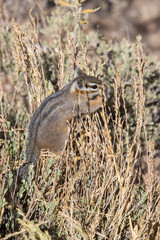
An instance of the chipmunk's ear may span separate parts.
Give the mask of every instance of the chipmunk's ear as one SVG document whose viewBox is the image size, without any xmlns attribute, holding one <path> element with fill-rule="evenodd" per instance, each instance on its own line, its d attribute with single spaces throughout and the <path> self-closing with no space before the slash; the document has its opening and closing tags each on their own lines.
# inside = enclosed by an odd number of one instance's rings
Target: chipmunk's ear
<svg viewBox="0 0 160 240">
<path fill-rule="evenodd" d="M 74 78 L 80 77 L 81 76 L 85 76 L 87 74 L 83 73 L 83 71 L 78 67 L 76 67 L 74 74 Z"/>
<path fill-rule="evenodd" d="M 76 81 L 78 80 L 76 78 L 72 83 L 71 88 L 71 92 L 76 92 L 76 90 L 80 90 L 83 86 L 83 84 L 81 80 L 80 81 Z M 79 76 L 75 77 L 77 78 Z"/>
</svg>

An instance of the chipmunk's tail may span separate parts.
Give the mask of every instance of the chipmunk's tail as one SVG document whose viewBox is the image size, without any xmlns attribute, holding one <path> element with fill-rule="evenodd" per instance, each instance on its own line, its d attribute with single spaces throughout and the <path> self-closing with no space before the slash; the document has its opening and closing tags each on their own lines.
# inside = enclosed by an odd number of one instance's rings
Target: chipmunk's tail
<svg viewBox="0 0 160 240">
<path fill-rule="evenodd" d="M 26 162 L 33 163 L 35 166 L 37 163 L 39 158 L 40 152 L 40 151 L 36 145 L 36 143 L 33 139 L 29 139 L 26 150 Z"/>
<path fill-rule="evenodd" d="M 29 167 L 32 163 L 35 168 L 35 170 L 36 170 L 38 159 L 39 161 L 39 157 L 40 153 L 38 149 L 37 148 L 33 148 L 32 145 L 28 144 L 26 152 L 26 161 L 19 169 L 14 171 L 13 174 L 13 181 L 11 185 L 7 191 L 5 195 L 8 202 L 13 202 L 13 200 L 15 205 L 17 201 L 17 195 L 16 197 L 19 188 L 22 182 L 22 180 L 27 180 L 27 178 L 29 175 Z M 5 188 L 8 188 L 8 179 L 6 179 L 5 186 Z M 13 196 L 13 197 L 11 196 L 12 194 Z"/>
<path fill-rule="evenodd" d="M 28 142 L 26 150 L 26 163 L 20 167 L 18 174 L 18 176 L 22 179 L 26 179 L 28 175 L 28 167 L 31 165 L 29 164 L 33 164 L 35 168 L 36 168 L 39 158 L 40 153 L 39 149 L 34 146 L 34 144 L 32 144 L 29 142 Z"/>
<path fill-rule="evenodd" d="M 39 149 L 35 148 L 34 148 L 30 145 L 28 145 L 26 151 L 26 163 L 22 166 L 21 166 L 19 170 L 19 174 L 17 175 L 19 175 L 21 179 L 26 179 L 28 174 L 28 167 L 31 165 L 29 164 L 33 164 L 35 168 L 36 168 L 39 158 L 40 153 Z"/>
</svg>

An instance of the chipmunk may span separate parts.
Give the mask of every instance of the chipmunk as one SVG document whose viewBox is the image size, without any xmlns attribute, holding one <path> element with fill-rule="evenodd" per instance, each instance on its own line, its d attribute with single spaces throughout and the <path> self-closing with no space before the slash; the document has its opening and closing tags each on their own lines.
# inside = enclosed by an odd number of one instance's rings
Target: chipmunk
<svg viewBox="0 0 160 240">
<path fill-rule="evenodd" d="M 29 127 L 29 132 L 28 143 L 26 153 L 26 159 L 28 162 L 36 164 L 41 149 L 48 149 L 55 153 L 60 155 L 65 147 L 65 143 L 69 133 L 69 129 L 68 122 L 72 119 L 80 114 L 92 113 L 98 110 L 102 105 L 102 90 L 107 87 L 100 80 L 95 77 L 84 74 L 80 69 L 76 69 L 74 79 L 58 92 L 52 94 L 46 98 L 34 114 L 31 120 Z"/>
</svg>

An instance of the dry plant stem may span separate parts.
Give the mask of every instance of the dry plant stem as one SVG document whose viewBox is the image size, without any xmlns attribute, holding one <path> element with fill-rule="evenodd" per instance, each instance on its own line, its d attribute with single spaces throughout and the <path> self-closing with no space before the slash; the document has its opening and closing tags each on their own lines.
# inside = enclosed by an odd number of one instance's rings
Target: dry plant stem
<svg viewBox="0 0 160 240">
<path fill-rule="evenodd" d="M 22 70 L 24 74 L 24 77 L 26 81 L 26 85 L 28 86 L 28 91 L 30 104 L 30 108 L 32 112 L 39 106 L 42 100 L 43 87 L 42 86 L 43 78 L 42 80 L 43 75 L 43 71 L 40 71 L 40 66 L 38 62 L 38 58 L 37 53 L 38 50 L 36 46 L 38 39 L 36 32 L 34 19 L 32 19 L 31 31 L 33 35 L 32 37 L 27 35 L 25 31 L 18 27 L 18 25 L 13 20 L 14 41 L 14 45 L 12 49 L 14 60 L 15 58 L 17 76 L 18 75 L 20 70 Z M 33 99 L 36 99 L 34 109 L 32 107 L 33 95 L 35 98 Z M 31 85 L 31 89 L 30 87 L 29 85 Z"/>
<path fill-rule="evenodd" d="M 79 8 L 77 4 L 75 4 L 75 21 L 74 32 L 73 30 L 74 35 L 72 36 L 74 36 L 73 43 L 72 58 L 72 69 L 74 72 L 75 66 L 75 60 L 76 46 L 77 36 L 78 24 L 78 20 Z"/>
<path fill-rule="evenodd" d="M 125 121 L 127 132 L 126 131 L 127 136 L 126 137 L 126 141 L 127 149 L 129 149 L 129 130 L 128 117 L 125 101 L 125 96 L 124 85 L 121 81 L 122 92 L 123 106 L 125 113 Z M 129 165 L 130 165 L 129 161 L 128 164 Z M 128 157 L 127 159 L 129 159 Z"/>
<path fill-rule="evenodd" d="M 60 31 L 59 36 L 59 52 L 58 67 L 58 84 L 60 89 L 62 89 L 64 85 L 64 57 L 63 46 L 61 38 L 62 40 L 62 31 Z"/>
<path fill-rule="evenodd" d="M 87 74 L 88 73 L 89 75 L 89 69 L 87 68 L 88 64 L 87 52 L 88 50 L 88 44 L 82 45 L 84 44 L 81 44 L 82 54 L 82 63 L 81 63 L 83 67 L 86 71 L 88 70 Z"/>
</svg>

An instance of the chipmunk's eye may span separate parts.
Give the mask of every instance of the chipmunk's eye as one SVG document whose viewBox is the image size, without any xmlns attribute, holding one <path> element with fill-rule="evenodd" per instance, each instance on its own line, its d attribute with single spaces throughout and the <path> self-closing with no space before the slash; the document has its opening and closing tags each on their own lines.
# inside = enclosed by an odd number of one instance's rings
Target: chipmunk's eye
<svg viewBox="0 0 160 240">
<path fill-rule="evenodd" d="M 92 87 L 93 89 L 97 89 L 97 85 L 93 85 Z"/>
<path fill-rule="evenodd" d="M 85 87 L 88 88 L 97 89 L 97 85 L 92 85 L 88 84 L 90 85 L 86 84 L 85 83 Z"/>
</svg>

